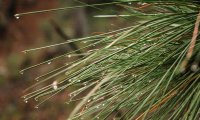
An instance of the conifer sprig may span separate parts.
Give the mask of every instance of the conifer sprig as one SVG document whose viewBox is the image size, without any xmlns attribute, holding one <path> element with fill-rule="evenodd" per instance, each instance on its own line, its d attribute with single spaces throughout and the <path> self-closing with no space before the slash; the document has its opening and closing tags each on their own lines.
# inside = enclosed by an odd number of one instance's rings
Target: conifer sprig
<svg viewBox="0 0 200 120">
<path fill-rule="evenodd" d="M 91 5 L 83 5 L 82 7 L 90 6 L 98 7 L 102 5 L 116 5 L 122 7 L 129 16 L 129 20 L 133 16 L 139 16 L 143 15 L 144 22 L 140 24 L 117 30 L 108 33 L 72 40 L 62 43 L 34 49 L 26 50 L 28 52 L 64 44 L 71 42 L 88 42 L 88 44 L 80 49 L 85 50 L 94 46 L 102 45 L 100 48 L 86 52 L 84 57 L 74 62 L 38 77 L 37 79 L 41 81 L 39 84 L 58 76 L 63 76 L 58 80 L 49 85 L 35 91 L 30 92 L 24 96 L 25 101 L 31 98 L 40 99 L 39 105 L 53 96 L 58 93 L 65 90 L 70 87 L 77 86 L 76 90 L 70 94 L 71 99 L 68 102 L 81 101 L 74 109 L 68 119 L 118 119 L 122 120 L 127 119 L 134 119 L 138 120 L 147 119 L 160 119 L 158 120 L 170 119 L 174 120 L 181 119 L 196 120 L 200 118 L 200 72 L 199 68 L 200 52 L 200 44 L 198 36 L 200 31 L 196 31 L 195 45 L 193 43 L 192 53 L 182 71 L 182 65 L 190 47 L 193 29 L 197 27 L 199 8 L 199 4 L 195 2 L 169 0 L 171 1 L 151 1 L 143 0 L 144 3 L 138 7 L 133 5 L 140 1 L 128 0 L 124 0 L 116 2 Z M 23 69 L 22 72 L 35 67 L 64 58 L 72 54 L 77 54 L 73 51 L 36 65 Z M 33 12 L 23 13 L 17 15 L 22 15 L 36 13 L 41 13 L 37 11 Z M 87 95 L 83 96 L 80 94 L 89 91 Z M 59 10 L 64 8 L 52 9 Z M 40 12 L 49 12 L 50 10 Z M 128 4 L 130 2 L 133 4 Z"/>
</svg>

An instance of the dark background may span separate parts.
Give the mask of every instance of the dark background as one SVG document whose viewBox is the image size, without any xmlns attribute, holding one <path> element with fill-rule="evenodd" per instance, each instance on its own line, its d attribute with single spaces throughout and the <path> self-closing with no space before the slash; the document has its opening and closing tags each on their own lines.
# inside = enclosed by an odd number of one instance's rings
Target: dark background
<svg viewBox="0 0 200 120">
<path fill-rule="evenodd" d="M 35 64 L 70 51 L 70 45 L 65 45 L 42 50 L 36 51 L 26 54 L 22 52 L 23 50 L 63 42 L 69 39 L 98 34 L 114 30 L 120 28 L 120 26 L 125 26 L 129 23 L 124 23 L 125 19 L 107 18 L 94 18 L 93 15 L 98 15 L 104 13 L 115 14 L 116 10 L 109 6 L 100 7 L 103 11 L 92 8 L 83 8 L 66 10 L 39 14 L 35 14 L 23 16 L 17 19 L 13 16 L 17 13 L 61 7 L 80 5 L 80 3 L 72 0 L 0 0 L 0 120 L 64 120 L 68 116 L 74 105 L 68 105 L 64 104 L 68 98 L 68 93 L 62 93 L 57 95 L 43 104 L 37 109 L 33 107 L 38 103 L 35 101 L 30 101 L 26 104 L 21 97 L 25 94 L 24 91 L 27 87 L 37 82 L 34 79 L 39 75 L 43 74 L 48 71 L 55 69 L 56 67 L 61 66 L 65 63 L 73 60 L 77 58 L 67 59 L 63 59 L 56 63 L 35 68 L 27 72 L 26 71 L 23 75 L 18 72 L 22 69 Z M 106 0 L 85 0 L 84 2 L 91 4 L 105 2 L 110 2 Z M 75 47 L 80 47 L 83 45 L 80 44 Z"/>
</svg>

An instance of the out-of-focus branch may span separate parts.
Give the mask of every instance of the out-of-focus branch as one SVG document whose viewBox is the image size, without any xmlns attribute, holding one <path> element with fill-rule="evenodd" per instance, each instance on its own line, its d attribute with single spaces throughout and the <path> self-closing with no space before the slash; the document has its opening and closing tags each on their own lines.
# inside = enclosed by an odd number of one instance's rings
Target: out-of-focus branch
<svg viewBox="0 0 200 120">
<path fill-rule="evenodd" d="M 182 63 L 181 66 L 181 71 L 185 71 L 186 67 L 188 63 L 188 62 L 192 56 L 195 45 L 199 30 L 200 16 L 200 11 L 197 17 L 194 29 L 192 38 L 190 44 L 186 57 Z"/>
<path fill-rule="evenodd" d="M 65 40 L 69 40 L 71 38 L 65 34 L 65 33 L 61 28 L 54 20 L 50 20 L 50 22 L 56 32 L 61 38 Z M 81 52 L 76 44 L 72 42 L 70 42 L 69 45 L 71 49 L 75 51 L 76 54 L 80 54 L 83 52 Z M 81 54 L 79 57 L 83 57 Z"/>
</svg>

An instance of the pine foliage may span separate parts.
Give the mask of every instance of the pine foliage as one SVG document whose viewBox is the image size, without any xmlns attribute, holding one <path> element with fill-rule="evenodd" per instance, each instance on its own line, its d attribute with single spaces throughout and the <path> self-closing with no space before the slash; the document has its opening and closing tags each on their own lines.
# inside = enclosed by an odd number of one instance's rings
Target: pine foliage
<svg viewBox="0 0 200 120">
<path fill-rule="evenodd" d="M 123 0 L 105 4 L 87 5 L 81 6 L 98 7 L 109 4 L 121 6 L 129 16 L 122 16 L 118 15 L 117 17 L 124 17 L 128 22 L 132 22 L 132 17 L 137 16 L 144 19 L 138 24 L 102 34 L 78 39 L 73 39 L 63 43 L 28 50 L 24 51 L 27 52 L 65 44 L 83 42 L 87 44 L 79 50 L 90 50 L 85 53 L 83 57 L 71 63 L 65 65 L 48 73 L 38 77 L 39 83 L 35 84 L 41 84 L 58 76 L 62 78 L 51 84 L 35 91 L 27 93 L 24 97 L 25 101 L 31 98 L 39 99 L 41 104 L 56 94 L 65 90 L 70 87 L 76 88 L 70 95 L 70 100 L 67 102 L 80 101 L 74 109 L 68 119 L 98 119 L 102 120 L 107 119 L 115 119 L 126 120 L 130 119 L 143 120 L 141 119 L 164 120 L 168 119 L 175 120 L 179 119 L 198 120 L 200 116 L 200 71 L 199 67 L 200 63 L 200 42 L 198 29 L 200 20 L 199 10 L 200 6 L 198 2 L 172 0 L 165 1 L 145 0 L 141 1 L 131 0 Z M 22 72 L 35 67 L 76 54 L 76 50 L 27 68 L 21 71 Z M 90 49 L 97 45 L 97 49 Z M 133 6 L 139 3 L 139 7 Z M 80 94 L 88 93 L 84 96 Z M 18 18 L 21 14 L 17 14 Z"/>
</svg>

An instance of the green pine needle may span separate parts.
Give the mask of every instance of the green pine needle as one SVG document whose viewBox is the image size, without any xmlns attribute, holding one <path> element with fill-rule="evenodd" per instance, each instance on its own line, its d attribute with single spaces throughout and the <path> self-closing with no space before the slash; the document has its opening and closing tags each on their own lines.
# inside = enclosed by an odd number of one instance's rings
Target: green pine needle
<svg viewBox="0 0 200 120">
<path fill-rule="evenodd" d="M 80 102 L 74 109 L 68 119 L 98 119 L 102 120 L 107 119 L 118 119 L 123 120 L 130 119 L 143 120 L 141 119 L 166 120 L 168 119 L 173 120 L 181 119 L 196 120 L 200 118 L 200 71 L 199 67 L 200 53 L 200 41 L 198 36 L 191 57 L 182 70 L 181 66 L 185 58 L 191 43 L 192 34 L 199 11 L 199 2 L 179 1 L 172 0 L 168 1 L 142 0 L 146 3 L 140 6 L 140 9 L 130 4 L 139 2 L 140 1 L 128 0 L 121 0 L 121 1 L 91 5 L 85 4 L 81 6 L 69 7 L 46 10 L 15 14 L 17 18 L 25 15 L 39 13 L 83 7 L 93 7 L 97 8 L 106 5 L 114 5 L 122 7 L 127 13 L 130 20 L 132 16 L 141 16 L 146 21 L 140 24 L 98 35 L 77 39 L 73 39 L 66 42 L 27 50 L 23 51 L 26 53 L 47 48 L 75 42 L 87 42 L 88 44 L 79 50 L 85 50 L 94 46 L 101 46 L 101 48 L 92 50 L 84 53 L 84 57 L 47 73 L 36 78 L 39 82 L 26 91 L 53 78 L 61 76 L 58 80 L 47 86 L 30 92 L 23 96 L 26 102 L 32 98 L 39 100 L 38 106 L 58 93 L 65 90 L 70 87 L 76 88 L 70 95 L 70 99 L 67 103 L 78 101 Z M 76 51 L 68 53 L 29 67 L 22 70 L 21 73 L 35 67 L 67 57 L 76 56 Z M 80 94 L 88 92 L 88 94 L 84 96 Z M 150 9 L 150 12 L 145 11 L 144 9 Z M 115 17 L 124 17 L 117 14 Z M 199 35 L 198 30 L 196 35 Z"/>
</svg>

